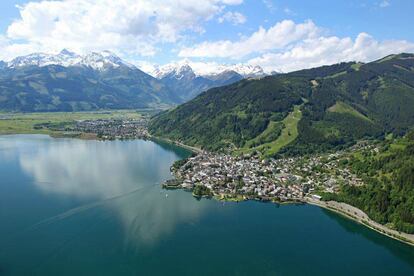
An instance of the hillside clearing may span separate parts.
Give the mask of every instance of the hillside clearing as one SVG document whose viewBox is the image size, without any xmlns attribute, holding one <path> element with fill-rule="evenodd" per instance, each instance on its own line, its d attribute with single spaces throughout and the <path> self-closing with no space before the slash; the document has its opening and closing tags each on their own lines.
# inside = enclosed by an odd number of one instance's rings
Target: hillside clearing
<svg viewBox="0 0 414 276">
<path fill-rule="evenodd" d="M 349 114 L 354 116 L 371 122 L 371 120 L 367 117 L 349 105 L 343 102 L 339 101 L 337 101 L 336 104 L 328 108 L 328 109 L 329 112 L 333 112 L 345 114 Z"/>
<path fill-rule="evenodd" d="M 266 156 L 271 156 L 277 153 L 281 149 L 286 146 L 292 142 L 296 139 L 298 135 L 298 131 L 297 127 L 298 123 L 302 117 L 302 113 L 300 109 L 301 105 L 296 105 L 293 110 L 282 122 L 284 126 L 279 137 L 275 140 L 271 142 L 265 143 L 256 147 L 250 148 L 243 148 L 238 151 L 238 153 L 247 153 L 252 152 L 256 150 L 262 152 Z M 275 127 L 275 122 L 269 124 L 268 128 L 261 134 L 253 140 L 261 136 L 269 133 L 269 128 L 271 129 Z"/>
</svg>

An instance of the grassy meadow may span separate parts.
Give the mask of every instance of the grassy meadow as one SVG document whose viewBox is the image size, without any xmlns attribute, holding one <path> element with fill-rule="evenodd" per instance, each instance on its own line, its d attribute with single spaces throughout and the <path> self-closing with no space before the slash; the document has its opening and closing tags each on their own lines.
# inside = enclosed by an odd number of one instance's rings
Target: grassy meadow
<svg viewBox="0 0 414 276">
<path fill-rule="evenodd" d="M 143 112 L 132 110 L 116 110 L 117 111 L 81 112 L 67 112 L 33 113 L 0 113 L 0 135 L 9 134 L 56 134 L 55 132 L 47 129 L 36 129 L 33 127 L 37 124 L 46 123 L 52 123 L 73 122 L 78 120 L 99 119 L 122 118 L 138 118 L 142 116 Z"/>
</svg>

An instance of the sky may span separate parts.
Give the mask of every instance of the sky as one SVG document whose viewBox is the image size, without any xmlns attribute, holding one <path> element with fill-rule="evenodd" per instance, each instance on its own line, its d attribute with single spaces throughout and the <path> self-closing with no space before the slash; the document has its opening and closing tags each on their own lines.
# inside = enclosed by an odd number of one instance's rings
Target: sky
<svg viewBox="0 0 414 276">
<path fill-rule="evenodd" d="M 345 61 L 371 61 L 392 53 L 414 52 L 413 12 L 414 1 L 410 0 L 262 0 L 78 0 L 45 1 L 2 0 L 0 4 L 0 59 L 8 61 L 16 57 L 36 52 L 56 53 L 65 48 L 81 54 L 93 51 L 109 50 L 130 62 L 148 70 L 155 64 L 161 65 L 185 60 L 195 66 L 208 68 L 224 64 L 244 64 L 259 65 L 267 71 L 285 72 Z"/>
</svg>

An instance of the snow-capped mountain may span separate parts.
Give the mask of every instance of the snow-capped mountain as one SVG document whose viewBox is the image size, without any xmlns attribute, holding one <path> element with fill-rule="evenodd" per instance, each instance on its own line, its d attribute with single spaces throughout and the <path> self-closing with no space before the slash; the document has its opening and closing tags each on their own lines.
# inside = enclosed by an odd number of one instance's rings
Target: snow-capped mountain
<svg viewBox="0 0 414 276">
<path fill-rule="evenodd" d="M 227 71 L 228 70 L 234 71 L 241 75 L 245 78 L 257 77 L 261 77 L 267 75 L 261 67 L 257 65 L 241 64 L 233 64 L 235 65 L 225 66 Z"/>
<path fill-rule="evenodd" d="M 159 66 L 147 67 L 145 72 L 162 81 L 166 86 L 171 88 L 175 93 L 185 101 L 189 100 L 201 93 L 211 88 L 230 84 L 238 81 L 244 78 L 259 78 L 267 75 L 261 67 L 247 64 L 243 64 L 223 65 L 214 63 L 194 62 L 186 59 L 177 62 Z"/>
<path fill-rule="evenodd" d="M 215 74 L 209 73 L 204 75 L 199 71 L 196 73 L 190 63 L 186 61 L 176 63 L 170 64 L 165 66 L 157 67 L 155 69 L 152 73 L 153 76 L 157 78 L 165 85 L 171 89 L 178 96 L 184 101 L 187 101 L 193 98 L 202 92 L 214 87 L 230 84 L 245 78 L 236 72 L 231 70 L 224 70 Z"/>
<path fill-rule="evenodd" d="M 184 74 L 192 73 L 196 76 L 200 76 L 208 78 L 214 77 L 227 71 L 232 71 L 240 75 L 244 78 L 250 78 L 261 77 L 267 75 L 261 67 L 256 65 L 242 64 L 223 65 L 214 63 L 192 62 L 188 60 L 184 60 L 177 62 L 168 64 L 160 66 L 159 65 L 155 65 L 152 70 L 147 71 L 147 73 L 159 79 L 161 79 L 169 75 L 169 76 L 174 75 L 178 78 Z"/>
<path fill-rule="evenodd" d="M 77 111 L 84 110 L 145 108 L 179 104 L 183 100 L 160 80 L 154 78 L 108 51 L 90 53 L 85 55 L 80 55 L 64 50 L 57 54 L 36 53 L 16 58 L 8 63 L 0 62 L 0 110 L 27 111 Z"/>
<path fill-rule="evenodd" d="M 88 54 L 84 55 L 79 55 L 65 49 L 57 54 L 35 53 L 24 56 L 18 57 L 14 59 L 7 63 L 7 67 L 12 68 L 27 66 L 37 66 L 42 67 L 50 65 L 59 65 L 64 67 L 75 66 L 84 66 L 89 67 L 96 70 L 101 70 L 112 67 L 126 66 L 132 68 L 136 67 L 124 61 L 120 58 L 114 54 L 109 51 L 96 52 L 92 52 Z"/>
<path fill-rule="evenodd" d="M 183 64 L 183 65 L 172 68 L 168 70 L 161 71 L 157 74 L 157 78 L 161 79 L 164 78 L 168 77 L 172 77 L 178 80 L 187 80 L 192 79 L 196 77 L 196 75 L 191 67 L 187 64 Z"/>
<path fill-rule="evenodd" d="M 8 62 L 0 62 L 0 83 L 3 89 L 0 94 L 4 98 L 10 99 L 10 106 L 3 108 L 13 108 L 17 110 L 32 111 L 90 110 L 100 108 L 131 108 L 155 106 L 165 104 L 169 105 L 182 103 L 195 97 L 204 91 L 212 88 L 231 84 L 246 78 L 255 78 L 265 75 L 262 67 L 242 64 L 230 65 L 223 65 L 212 63 L 195 62 L 186 60 L 161 66 L 155 66 L 151 72 L 146 73 L 112 53 L 108 51 L 97 52 L 81 55 L 65 49 L 56 54 L 36 53 L 18 57 Z"/>
<path fill-rule="evenodd" d="M 167 64 L 162 66 L 155 65 L 153 69 L 149 72 L 146 72 L 153 76 L 159 79 L 161 79 L 167 76 L 173 76 L 177 79 L 181 79 L 187 75 L 194 77 L 196 77 L 196 76 L 193 70 L 190 65 L 187 61 L 182 61 L 180 62 Z"/>
</svg>

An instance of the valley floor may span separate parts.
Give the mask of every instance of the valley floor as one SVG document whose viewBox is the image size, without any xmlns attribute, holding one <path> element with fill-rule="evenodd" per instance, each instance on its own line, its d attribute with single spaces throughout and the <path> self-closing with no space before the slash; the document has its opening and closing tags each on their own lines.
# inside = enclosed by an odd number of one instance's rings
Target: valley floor
<svg viewBox="0 0 414 276">
<path fill-rule="evenodd" d="M 97 138 L 88 134 L 86 135 L 79 132 L 70 131 L 65 131 L 65 128 L 76 123 L 77 122 L 89 120 L 134 120 L 142 118 L 144 113 L 146 115 L 147 110 L 138 111 L 130 110 L 112 110 L 108 111 L 75 112 L 24 113 L 0 113 L 0 135 L 11 134 L 46 134 L 55 137 L 73 137 L 90 139 L 91 138 Z"/>
</svg>

